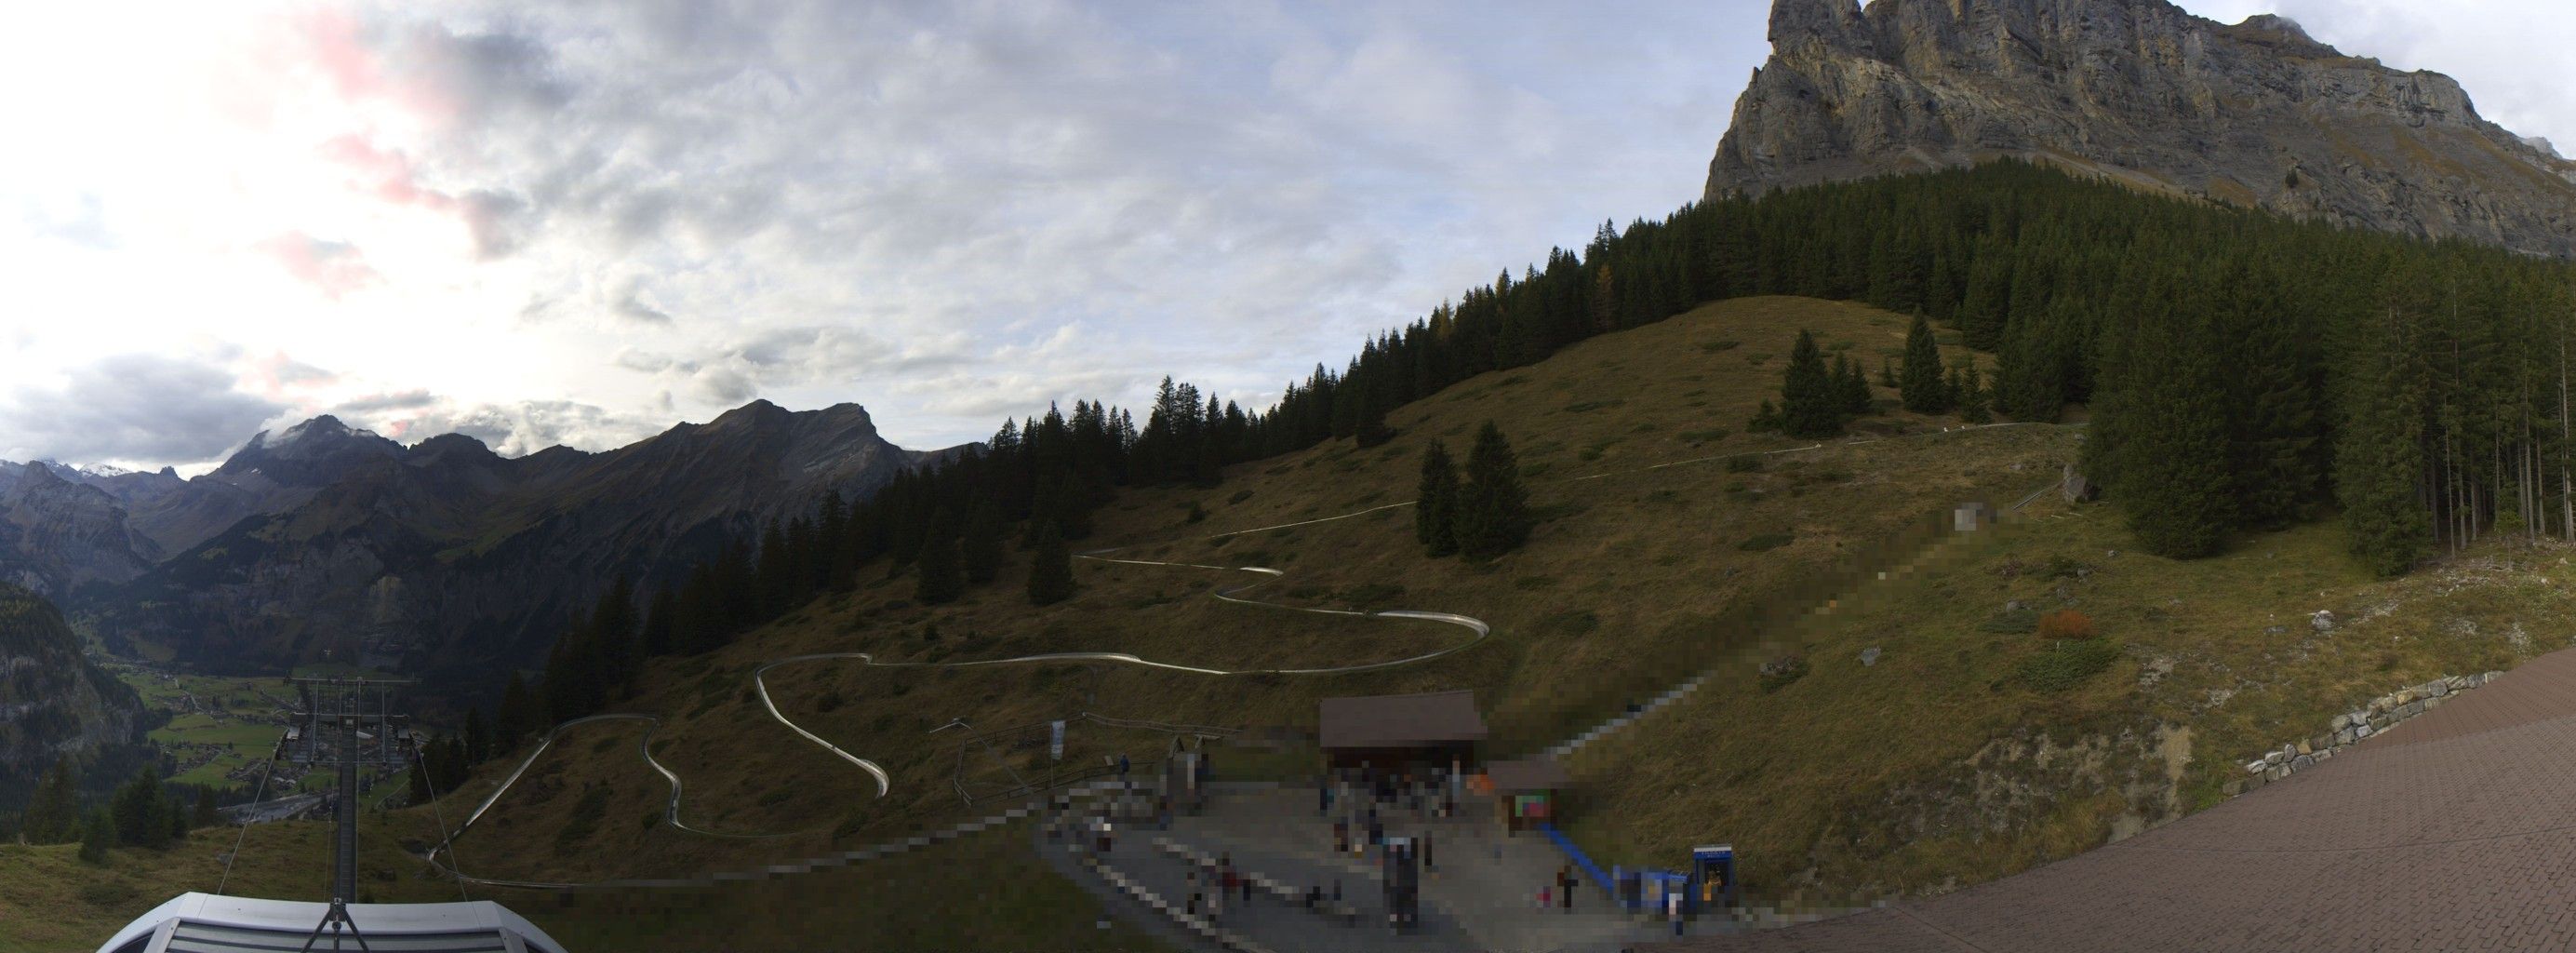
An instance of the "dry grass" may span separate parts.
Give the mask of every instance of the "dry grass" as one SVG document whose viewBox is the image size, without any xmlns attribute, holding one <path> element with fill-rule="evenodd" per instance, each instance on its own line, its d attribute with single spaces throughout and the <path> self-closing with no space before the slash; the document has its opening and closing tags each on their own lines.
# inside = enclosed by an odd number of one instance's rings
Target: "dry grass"
<svg viewBox="0 0 2576 953">
<path fill-rule="evenodd" d="M 718 830 L 806 832 L 777 841 L 716 841 L 641 824 L 661 790 L 633 755 L 633 727 L 595 726 L 599 742 L 572 739 L 547 756 L 548 785 L 512 792 L 467 842 L 467 860 L 506 875 L 646 876 L 733 866 L 878 842 L 969 814 L 954 791 L 962 732 L 928 733 L 957 717 L 988 731 L 1086 711 L 1122 717 L 1246 726 L 1311 725 L 1316 698 L 1345 694 L 1475 687 L 1503 752 L 1541 748 L 1718 658 L 1761 653 L 1776 617 L 1796 615 L 1861 569 L 1900 557 L 1936 512 L 1964 499 L 2002 499 L 2048 481 L 2071 449 L 2066 434 L 2044 427 L 1929 434 L 1773 456 L 1759 473 L 1730 472 L 1716 460 L 1630 473 L 1653 464 L 1805 445 L 1741 430 L 1755 403 L 1776 392 L 1780 358 L 1801 326 L 1875 367 L 1902 347 L 1904 319 L 1860 306 L 1800 299 L 1737 300 L 1573 348 L 1538 366 L 1481 376 L 1392 415 L 1397 440 L 1365 451 L 1343 441 L 1239 468 L 1221 488 L 1131 491 L 1101 514 L 1098 544 L 1129 558 L 1282 568 L 1289 576 L 1258 591 L 1287 603 L 1458 610 L 1494 624 L 1490 643 L 1425 666 L 1341 677 L 1201 676 L 1108 665 L 899 670 L 828 661 L 773 672 L 772 691 L 792 718 L 887 767 L 896 785 L 881 801 L 868 778 L 775 725 L 744 694 L 749 670 L 768 658 L 811 652 L 868 651 L 884 661 L 944 661 L 1096 648 L 1221 669 L 1325 665 L 1409 656 L 1463 637 L 1450 625 L 1307 615 L 1221 603 L 1204 592 L 1256 578 L 1235 572 L 1078 562 L 1082 594 L 1067 604 L 1034 610 L 1023 603 L 1016 571 L 960 604 L 931 610 L 908 605 L 911 583 L 869 566 L 859 591 L 822 600 L 706 659 L 656 662 L 633 709 L 661 713 L 660 757 L 688 779 L 688 821 Z M 1459 444 L 1488 418 L 1512 435 L 1543 521 L 1528 548 L 1484 566 L 1421 557 L 1404 507 L 1320 524 L 1213 536 L 1408 501 L 1421 448 L 1432 438 Z M 616 805 L 587 847 L 557 859 L 547 838 L 584 780 L 612 785 Z M 1044 771 L 1041 735 L 965 753 L 971 781 Z M 1068 761 L 1157 753 L 1164 739 L 1151 732 L 1076 727 Z M 1937 430 L 1942 422 L 1893 412 L 1867 424 L 1891 433 Z M 1753 553 L 1738 544 L 1764 534 L 1789 534 L 1787 546 Z M 1269 757 L 1266 770 L 1287 770 L 1295 758 Z M 1187 523 L 1194 501 L 1210 516 Z"/>
<path fill-rule="evenodd" d="M 1801 629 L 1797 647 L 1812 661 L 1812 674 L 1772 695 L 1755 690 L 1752 665 L 1729 669 L 1697 695 L 1582 754 L 1575 772 L 1589 787 L 1572 829 L 1617 863 L 1674 864 L 1694 842 L 1733 841 L 1758 894 L 1833 906 L 1976 883 L 2097 846 L 2110 837 L 2213 804 L 2239 764 L 2283 743 L 2325 732 L 2331 717 L 2386 691 L 2441 675 L 2496 669 L 2571 641 L 2558 620 L 2576 605 L 2547 575 L 2568 572 L 2564 546 L 2493 542 L 2459 563 L 2384 583 L 2354 568 L 2333 522 L 2247 537 L 2221 557 L 2183 563 L 2135 553 L 2115 513 L 2091 505 L 2070 516 L 2013 523 L 1942 550 L 1931 567 L 1899 576 Z M 2013 599 L 2040 609 L 2079 607 L 2125 657 L 2071 691 L 2049 694 L 2015 678 L 2016 666 L 2047 648 L 2039 636 L 1983 629 Z M 2321 635 L 2307 621 L 2317 608 L 2346 621 Z M 1873 667 L 1858 661 L 1867 647 L 1883 651 Z"/>
</svg>

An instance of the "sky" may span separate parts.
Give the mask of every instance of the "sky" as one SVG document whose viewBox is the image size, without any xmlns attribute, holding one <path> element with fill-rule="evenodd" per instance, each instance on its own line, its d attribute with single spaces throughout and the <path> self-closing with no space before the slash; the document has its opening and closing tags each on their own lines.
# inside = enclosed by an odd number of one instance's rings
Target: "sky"
<svg viewBox="0 0 2576 953">
<path fill-rule="evenodd" d="M 798 410 L 856 401 L 898 445 L 925 449 L 982 438 L 1007 418 L 1088 397 L 1138 405 L 1167 373 L 1255 409 L 1321 361 L 1338 368 L 1369 334 L 1416 319 L 1463 288 L 1588 240 L 1601 221 L 1659 217 L 1696 196 L 1745 76 L 1767 56 L 1765 0 L 1678 3 L 746 2 L 268 4 L 38 5 L 0 39 L 0 123 L 15 130 L 0 171 L 0 457 L 203 472 L 253 434 L 325 412 L 408 443 L 458 430 L 513 456 L 560 444 L 600 451 L 761 398 Z M 2411 0 L 2185 0 L 2186 9 L 2228 22 L 2276 10 L 2344 51 L 2459 77 L 2486 116 L 2524 134 L 2576 144 L 2575 15 L 2559 0 L 2459 0 L 2432 11 Z"/>
</svg>

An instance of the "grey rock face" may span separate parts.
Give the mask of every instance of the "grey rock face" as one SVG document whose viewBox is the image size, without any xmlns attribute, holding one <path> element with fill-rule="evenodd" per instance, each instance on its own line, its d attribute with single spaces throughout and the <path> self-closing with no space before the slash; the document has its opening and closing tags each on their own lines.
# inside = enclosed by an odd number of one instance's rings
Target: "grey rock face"
<svg viewBox="0 0 2576 953">
<path fill-rule="evenodd" d="M 2140 187 L 2410 235 L 2459 238 L 2562 258 L 2576 252 L 2576 165 L 2480 117 L 2457 82 L 2436 72 L 2403 72 L 2313 41 L 2287 19 L 2261 15 L 2232 26 L 2198 18 L 2162 0 L 1874 0 L 1864 12 L 1847 0 L 1775 0 L 1770 27 L 1773 55 L 1746 87 L 1711 165 L 1706 194 L 1712 199 L 1875 175 L 1923 171 L 2013 156 L 2108 176 Z"/>
<path fill-rule="evenodd" d="M 12 482 L 0 494 L 0 568 L 9 569 L 8 578 L 42 594 L 58 595 L 92 582 L 121 583 L 141 575 L 160 552 L 156 545 L 128 530 L 126 511 L 110 494 L 95 487 L 68 480 L 44 463 L 29 463 L 14 469 Z"/>
<path fill-rule="evenodd" d="M 139 741 L 142 703 L 134 691 L 83 658 L 79 642 L 52 604 L 30 591 L 0 583 L 0 777 L 30 777 L 64 755 L 75 755 L 105 745 Z"/>
</svg>

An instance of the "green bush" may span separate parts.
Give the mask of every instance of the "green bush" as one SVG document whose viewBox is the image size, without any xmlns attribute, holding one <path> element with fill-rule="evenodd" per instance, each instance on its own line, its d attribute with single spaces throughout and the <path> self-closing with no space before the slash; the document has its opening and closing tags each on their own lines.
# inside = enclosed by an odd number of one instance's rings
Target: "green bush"
<svg viewBox="0 0 2576 953">
<path fill-rule="evenodd" d="M 2035 630 L 2040 615 L 2035 609 L 2017 609 L 1999 613 L 1977 626 L 1980 631 L 2007 634 L 2025 634 Z"/>
<path fill-rule="evenodd" d="M 1762 469 L 1762 459 L 1757 455 L 1751 454 L 1729 458 L 1726 462 L 1726 471 L 1732 473 L 1757 472 Z"/>
<path fill-rule="evenodd" d="M 2057 640 L 2038 653 L 2022 660 L 2016 667 L 2016 675 L 2026 686 L 2043 693 L 2058 693 L 2073 688 L 2110 667 L 2121 655 L 2120 647 L 2106 638 Z"/>
</svg>

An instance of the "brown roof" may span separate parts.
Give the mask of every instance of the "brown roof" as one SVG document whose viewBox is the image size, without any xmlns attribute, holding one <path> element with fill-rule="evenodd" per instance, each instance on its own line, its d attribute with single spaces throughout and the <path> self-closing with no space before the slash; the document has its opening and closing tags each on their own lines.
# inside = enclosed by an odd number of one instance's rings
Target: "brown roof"
<svg viewBox="0 0 2576 953">
<path fill-rule="evenodd" d="M 1571 779 L 1561 765 L 1549 758 L 1528 759 L 1490 762 L 1485 766 L 1488 779 L 1497 791 L 1514 792 L 1549 790 L 1571 786 Z"/>
<path fill-rule="evenodd" d="M 1320 702 L 1319 746 L 1326 749 L 1397 747 L 1475 741 L 1486 738 L 1487 730 L 1475 707 L 1472 690 L 1324 699 Z"/>
</svg>

